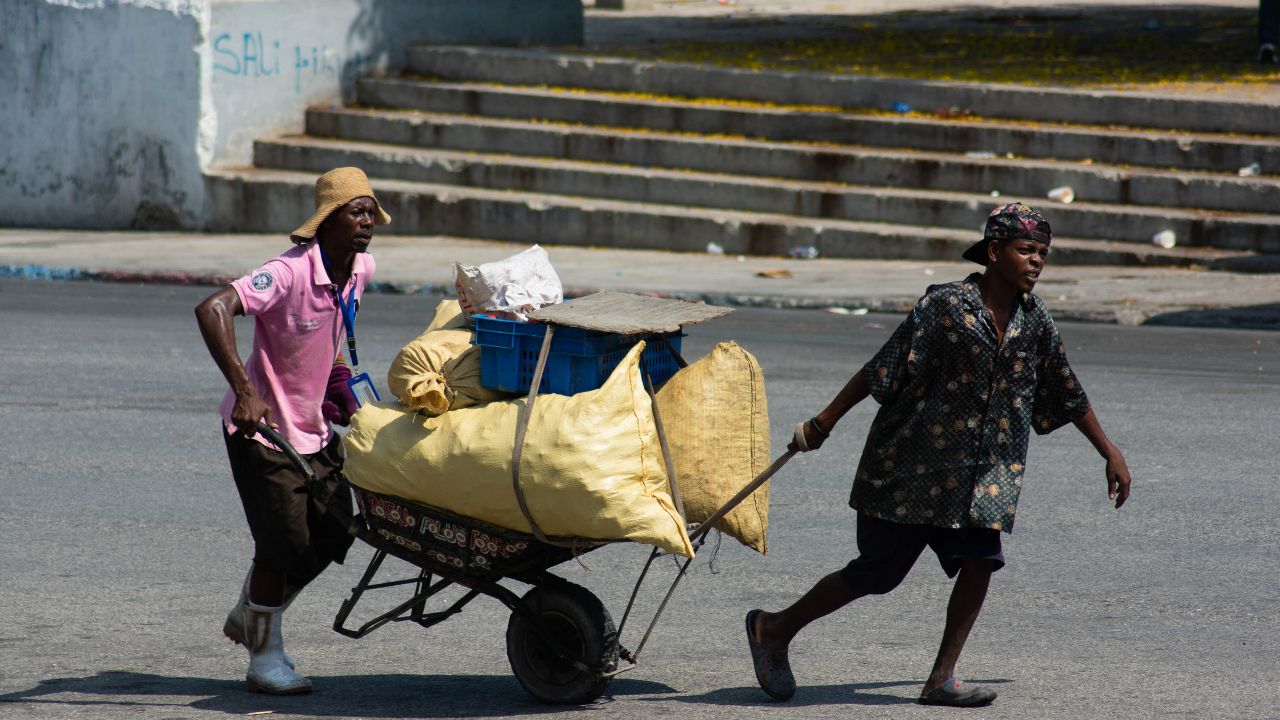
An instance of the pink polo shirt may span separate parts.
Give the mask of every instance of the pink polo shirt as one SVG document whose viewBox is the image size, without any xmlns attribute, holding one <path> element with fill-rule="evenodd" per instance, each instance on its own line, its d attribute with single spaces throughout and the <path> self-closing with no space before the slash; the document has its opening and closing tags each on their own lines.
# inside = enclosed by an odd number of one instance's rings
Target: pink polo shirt
<svg viewBox="0 0 1280 720">
<path fill-rule="evenodd" d="M 246 315 L 255 318 L 253 348 L 245 365 L 250 383 L 271 409 L 271 417 L 286 440 L 301 454 L 316 453 L 326 445 L 333 433 L 320 411 L 330 373 L 340 347 L 346 347 L 342 316 L 334 298 L 316 241 L 293 248 L 231 283 L 239 296 Z M 360 298 L 376 267 L 373 257 L 367 253 L 358 253 L 354 259 L 351 278 L 343 292 L 344 301 L 354 286 L 354 297 Z M 236 398 L 230 389 L 218 408 L 225 423 L 232 431 L 231 414 Z M 268 445 L 259 435 L 256 439 Z"/>
</svg>

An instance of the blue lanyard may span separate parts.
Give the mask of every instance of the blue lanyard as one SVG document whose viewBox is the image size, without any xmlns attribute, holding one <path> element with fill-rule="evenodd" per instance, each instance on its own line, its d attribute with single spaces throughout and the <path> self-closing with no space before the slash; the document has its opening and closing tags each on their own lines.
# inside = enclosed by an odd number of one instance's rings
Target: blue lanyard
<svg viewBox="0 0 1280 720">
<path fill-rule="evenodd" d="M 342 299 L 342 295 L 336 284 L 330 284 L 330 291 L 341 313 L 347 336 L 347 345 L 353 373 L 359 373 L 359 367 L 354 329 L 356 314 L 358 310 L 359 302 L 354 298 L 355 284 L 353 283 L 346 302 Z M 332 283 L 332 278 L 329 260 L 323 248 L 318 246 L 326 272 L 330 277 Z"/>
</svg>

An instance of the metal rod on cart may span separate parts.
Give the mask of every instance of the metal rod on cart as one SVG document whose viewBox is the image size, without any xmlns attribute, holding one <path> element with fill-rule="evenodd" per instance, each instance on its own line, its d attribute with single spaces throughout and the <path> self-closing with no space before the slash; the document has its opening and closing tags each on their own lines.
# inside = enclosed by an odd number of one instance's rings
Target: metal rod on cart
<svg viewBox="0 0 1280 720">
<path fill-rule="evenodd" d="M 616 630 L 617 636 L 620 638 L 625 627 L 641 587 L 652 565 L 661 551 L 655 547 L 652 551 L 634 586 L 626 608 L 619 624 Z"/>
<path fill-rule="evenodd" d="M 789 450 L 778 458 L 764 471 L 722 506 L 690 534 L 690 540 L 695 543 L 709 532 L 715 523 L 771 478 L 797 453 L 793 450 Z M 631 653 L 630 661 L 634 664 L 669 602 L 676 588 L 685 575 L 694 558 L 690 557 L 684 562 L 678 574 L 656 612 L 650 624 L 635 651 Z M 644 577 L 643 572 L 634 592 L 638 592 L 640 582 Z M 648 572 L 648 564 L 644 571 Z"/>
<path fill-rule="evenodd" d="M 659 337 L 656 341 L 661 346 L 666 348 L 677 364 L 680 369 L 688 367 L 688 363 L 674 347 L 666 337 Z"/>
<path fill-rule="evenodd" d="M 658 621 L 664 612 L 676 588 L 685 575 L 695 557 L 687 558 L 681 567 L 677 576 L 659 606 L 651 622 L 636 649 L 631 654 L 631 662 L 635 663 L 648 640 Z"/>
<path fill-rule="evenodd" d="M 670 492 L 673 503 L 682 521 L 687 522 L 686 515 L 669 445 L 659 410 L 655 387 L 648 369 L 644 364 L 642 357 L 641 367 L 643 371 L 645 385 L 651 400 L 652 411 L 666 471 L 668 476 Z"/>
<path fill-rule="evenodd" d="M 797 453 L 793 450 L 789 450 L 775 460 L 770 466 L 717 510 L 693 531 L 689 535 L 691 541 L 695 541 L 709 532 L 712 526 L 773 476 Z"/>
</svg>

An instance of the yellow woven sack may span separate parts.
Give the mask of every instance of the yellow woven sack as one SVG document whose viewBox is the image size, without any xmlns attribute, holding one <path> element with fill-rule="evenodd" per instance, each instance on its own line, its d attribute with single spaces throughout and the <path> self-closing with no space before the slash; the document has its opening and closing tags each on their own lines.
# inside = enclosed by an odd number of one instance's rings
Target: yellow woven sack
<svg viewBox="0 0 1280 720">
<path fill-rule="evenodd" d="M 684 525 L 672 503 L 650 402 L 639 375 L 638 359 L 644 343 L 638 343 L 598 390 L 568 396 L 540 394 L 533 409 L 520 466 L 521 483 L 531 515 L 547 535 L 643 542 L 686 557 L 693 553 Z M 346 476 L 357 486 L 434 506 L 510 529 L 532 532 L 513 491 L 511 465 L 518 420 L 528 401 L 521 399 L 459 409 L 432 418 L 386 403 L 365 405 L 353 417 L 347 440 Z"/>
<path fill-rule="evenodd" d="M 443 300 L 437 307 L 433 321 L 422 335 L 404 346 L 392 362 L 388 371 L 388 386 L 404 407 L 419 409 L 430 415 L 438 415 L 452 409 L 463 408 L 510 397 L 507 393 L 485 388 L 481 385 L 481 369 L 480 348 L 471 344 L 473 333 L 456 300 Z"/>
<path fill-rule="evenodd" d="M 703 522 L 770 464 L 770 432 L 763 374 L 755 357 L 733 342 L 718 344 L 710 354 L 676 373 L 659 391 L 657 398 L 686 515 L 690 522 Z M 762 554 L 767 552 L 769 486 L 767 482 L 713 526 Z"/>
<path fill-rule="evenodd" d="M 459 301 L 455 299 L 444 299 L 438 303 L 431 322 L 425 331 L 448 329 L 464 329 L 470 327 L 469 318 L 463 314 Z"/>
</svg>

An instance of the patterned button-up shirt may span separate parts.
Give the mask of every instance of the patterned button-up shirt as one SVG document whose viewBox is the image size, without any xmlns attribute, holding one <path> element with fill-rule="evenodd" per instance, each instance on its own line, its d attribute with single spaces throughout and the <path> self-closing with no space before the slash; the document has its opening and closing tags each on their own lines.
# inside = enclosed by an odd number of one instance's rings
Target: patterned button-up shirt
<svg viewBox="0 0 1280 720">
<path fill-rule="evenodd" d="M 887 520 L 954 528 L 983 527 L 1011 532 L 1027 454 L 1030 428 L 1043 435 L 1081 417 L 1090 405 L 1068 362 L 1057 330 L 1045 306 L 1034 294 L 1024 294 L 1016 303 L 1001 345 L 997 343 L 993 317 L 985 308 L 979 292 L 980 273 L 961 281 L 931 287 L 874 358 L 862 368 L 872 395 L 881 405 L 870 430 L 853 486 L 850 505 L 861 512 Z"/>
</svg>

